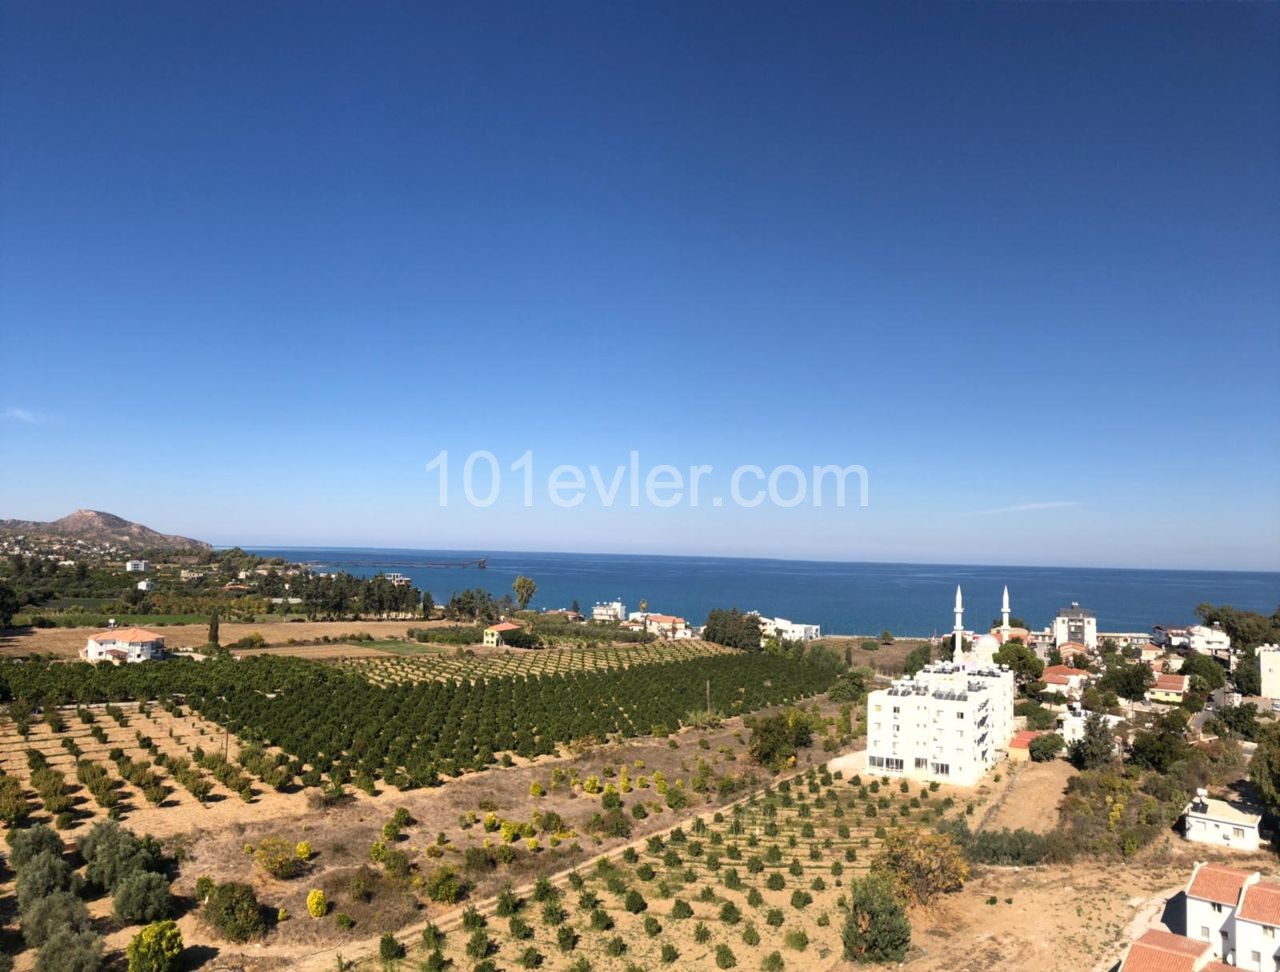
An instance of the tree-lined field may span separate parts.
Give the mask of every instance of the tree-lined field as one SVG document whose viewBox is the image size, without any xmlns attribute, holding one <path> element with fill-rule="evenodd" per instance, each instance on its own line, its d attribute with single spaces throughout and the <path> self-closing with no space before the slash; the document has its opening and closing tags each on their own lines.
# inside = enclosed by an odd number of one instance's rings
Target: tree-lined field
<svg viewBox="0 0 1280 972">
<path fill-rule="evenodd" d="M 890 784 L 885 780 L 842 780 L 813 769 L 803 777 L 755 795 L 725 811 L 704 816 L 616 855 L 605 856 L 557 881 L 540 880 L 524 895 L 509 890 L 463 913 L 460 919 L 429 925 L 425 934 L 398 942 L 422 968 L 469 968 L 486 959 L 503 968 L 655 969 L 664 967 L 778 969 L 810 967 L 815 961 L 834 961 L 843 951 L 842 932 L 852 882 L 866 875 L 876 860 L 892 856 L 910 883 L 927 870 L 920 883 L 896 889 L 902 896 L 924 898 L 957 887 L 967 870 L 954 843 L 932 832 L 938 821 L 963 812 L 952 797 L 935 786 Z"/>
<path fill-rule="evenodd" d="M 395 642 L 393 653 L 400 655 L 401 644 L 413 652 L 394 658 L 360 658 L 349 661 L 349 666 L 379 685 L 437 680 L 471 680 L 535 675 L 550 676 L 627 668 L 633 666 L 693 660 L 701 657 L 738 654 L 735 650 L 708 642 L 691 640 L 630 645 L 608 645 L 576 649 L 510 650 L 476 653 Z"/>
<path fill-rule="evenodd" d="M 204 662 L 178 661 L 122 667 L 32 662 L 0 664 L 0 698 L 15 701 L 10 710 L 17 736 L 27 737 L 36 722 L 66 721 L 56 707 L 97 702 L 153 701 L 178 718 L 187 710 L 229 731 L 253 755 L 247 769 L 264 787 L 280 790 L 301 785 L 336 792 L 350 784 L 371 793 L 379 780 L 400 790 L 436 784 L 441 778 L 487 767 L 512 758 L 551 755 L 572 742 L 668 733 L 708 706 L 724 715 L 737 715 L 821 693 L 836 673 L 817 664 L 770 655 L 732 653 L 556 675 L 532 675 L 378 684 L 347 668 L 282 657 L 218 658 Z M 240 779 L 214 755 L 203 751 L 191 767 L 177 763 L 189 781 L 201 772 L 200 763 L 212 763 L 233 782 Z M 145 748 L 152 762 L 159 762 L 154 741 Z"/>
</svg>

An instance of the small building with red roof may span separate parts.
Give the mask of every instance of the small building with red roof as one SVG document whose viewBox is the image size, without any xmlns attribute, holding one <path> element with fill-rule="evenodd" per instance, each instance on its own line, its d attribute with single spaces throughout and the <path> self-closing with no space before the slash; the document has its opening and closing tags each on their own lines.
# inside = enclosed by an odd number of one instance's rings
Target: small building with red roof
<svg viewBox="0 0 1280 972">
<path fill-rule="evenodd" d="M 1166 673 L 1156 673 L 1154 682 L 1147 692 L 1146 697 L 1149 702 L 1175 705 L 1180 704 L 1185 700 L 1189 685 L 1189 676 Z"/>
<path fill-rule="evenodd" d="M 503 645 L 503 636 L 513 631 L 521 630 L 521 625 L 508 621 L 504 621 L 485 628 L 483 634 L 483 642 L 486 646 L 499 647 Z"/>
</svg>

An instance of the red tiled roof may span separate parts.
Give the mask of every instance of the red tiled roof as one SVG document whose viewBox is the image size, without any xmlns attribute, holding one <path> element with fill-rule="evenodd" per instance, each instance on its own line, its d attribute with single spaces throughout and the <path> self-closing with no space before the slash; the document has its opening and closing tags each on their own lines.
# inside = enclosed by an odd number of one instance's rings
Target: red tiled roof
<svg viewBox="0 0 1280 972">
<path fill-rule="evenodd" d="M 662 624 L 686 623 L 683 618 L 675 616 L 658 614 L 651 614 L 647 616 L 647 620 L 653 621 Z"/>
<path fill-rule="evenodd" d="M 1043 733 L 1033 730 L 1023 730 L 1014 734 L 1010 742 L 1010 748 L 1026 749 L 1029 748 L 1030 742 Z"/>
<path fill-rule="evenodd" d="M 163 636 L 148 630 L 137 627 L 112 629 L 96 632 L 88 637 L 97 642 L 114 641 L 132 644 L 162 640 Z"/>
<path fill-rule="evenodd" d="M 1163 673 L 1157 673 L 1155 677 L 1155 682 L 1152 690 L 1171 692 L 1185 692 L 1187 688 L 1188 676 Z"/>
<path fill-rule="evenodd" d="M 1210 943 L 1197 941 L 1159 929 L 1150 929 L 1132 945 L 1121 967 L 1121 972 L 1194 972 L 1198 961 L 1207 956 L 1211 951 Z"/>
<path fill-rule="evenodd" d="M 1272 881 L 1261 881 L 1245 888 L 1243 900 L 1237 913 L 1237 918 L 1272 926 L 1280 926 L 1280 883 Z"/>
<path fill-rule="evenodd" d="M 491 626 L 486 630 L 501 632 L 516 630 L 520 630 L 520 625 L 510 622 L 502 622 Z"/>
<path fill-rule="evenodd" d="M 1205 863 L 1197 866 L 1186 890 L 1187 897 L 1234 906 L 1238 901 L 1240 892 L 1251 872 L 1212 863 Z"/>
</svg>

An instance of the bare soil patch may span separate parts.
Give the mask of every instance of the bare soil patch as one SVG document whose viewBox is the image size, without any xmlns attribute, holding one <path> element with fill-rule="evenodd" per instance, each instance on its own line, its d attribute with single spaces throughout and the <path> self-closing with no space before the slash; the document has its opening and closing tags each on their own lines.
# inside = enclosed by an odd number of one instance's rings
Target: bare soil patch
<svg viewBox="0 0 1280 972">
<path fill-rule="evenodd" d="M 1022 828 L 1038 833 L 1047 833 L 1055 828 L 1058 818 L 1058 807 L 1069 781 L 1078 772 L 1065 760 L 1057 759 L 1045 763 L 1030 762 L 1005 765 L 1010 778 L 1007 788 L 981 825 L 981 829 L 998 830 L 1003 828 L 1016 829 Z"/>
</svg>

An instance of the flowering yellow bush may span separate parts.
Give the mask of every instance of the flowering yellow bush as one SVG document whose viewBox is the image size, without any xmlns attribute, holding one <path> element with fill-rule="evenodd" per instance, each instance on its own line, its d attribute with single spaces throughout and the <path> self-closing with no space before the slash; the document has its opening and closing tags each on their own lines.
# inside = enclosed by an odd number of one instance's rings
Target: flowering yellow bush
<svg viewBox="0 0 1280 972">
<path fill-rule="evenodd" d="M 322 918 L 327 914 L 328 904 L 325 892 L 319 889 L 315 889 L 309 892 L 306 901 L 307 910 L 309 915 L 314 918 Z"/>
<path fill-rule="evenodd" d="M 295 852 L 298 859 L 302 861 L 309 861 L 313 853 L 311 844 L 306 840 L 296 843 Z"/>
<path fill-rule="evenodd" d="M 544 789 L 540 783 L 535 781 L 530 784 L 529 790 L 530 796 L 537 798 L 544 795 Z"/>
</svg>

